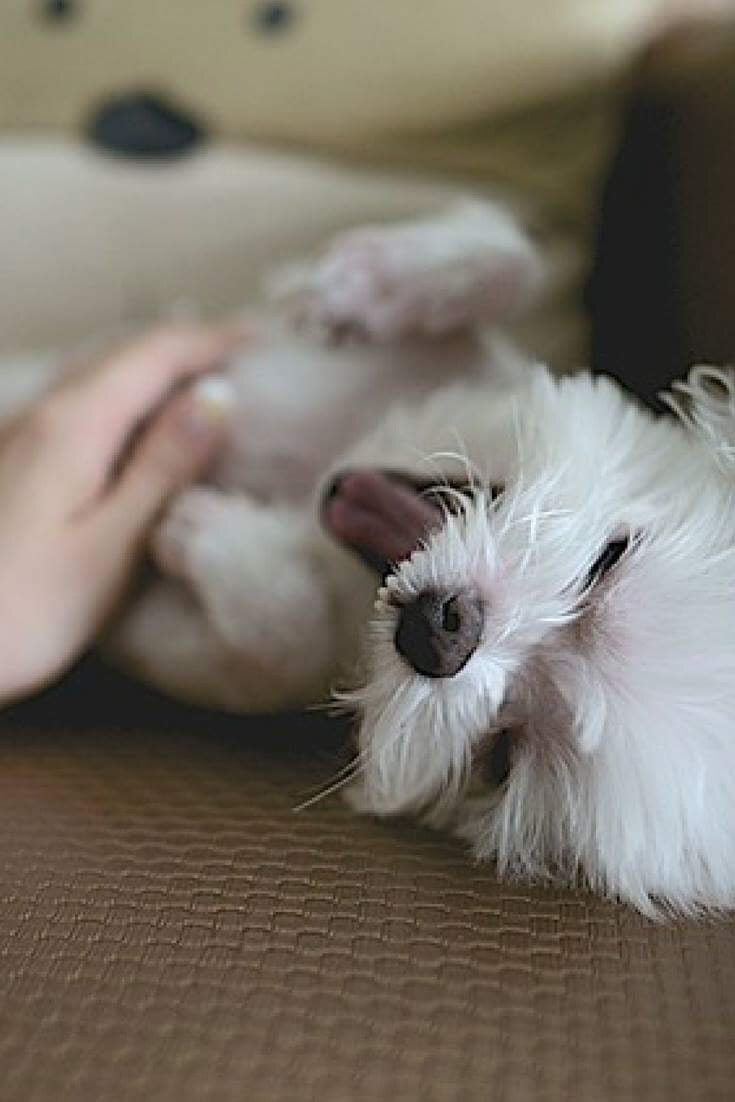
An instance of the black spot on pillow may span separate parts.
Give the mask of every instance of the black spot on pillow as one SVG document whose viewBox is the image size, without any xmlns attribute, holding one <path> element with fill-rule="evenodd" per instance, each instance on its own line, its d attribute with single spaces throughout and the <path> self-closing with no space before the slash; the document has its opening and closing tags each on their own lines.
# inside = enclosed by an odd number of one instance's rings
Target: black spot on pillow
<svg viewBox="0 0 735 1102">
<path fill-rule="evenodd" d="M 251 21 L 255 29 L 264 34 L 278 34 L 291 26 L 296 16 L 296 12 L 293 5 L 282 0 L 270 0 L 257 5 L 252 14 Z"/>
<path fill-rule="evenodd" d="M 112 152 L 137 157 L 154 157 L 171 156 L 185 153 L 202 140 L 204 132 L 199 123 L 181 108 L 155 93 L 140 91 L 112 98 L 97 106 L 88 124 L 88 132 L 94 144 Z"/>
<path fill-rule="evenodd" d="M 40 10 L 40 14 L 50 22 L 61 23 L 66 21 L 78 14 L 79 5 L 77 0 L 42 0 L 39 6 Z"/>
</svg>

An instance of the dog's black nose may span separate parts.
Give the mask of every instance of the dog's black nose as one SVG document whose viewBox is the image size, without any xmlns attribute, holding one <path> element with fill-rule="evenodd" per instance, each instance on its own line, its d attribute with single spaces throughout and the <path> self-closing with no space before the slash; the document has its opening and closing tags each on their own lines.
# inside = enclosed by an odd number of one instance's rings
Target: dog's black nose
<svg viewBox="0 0 735 1102">
<path fill-rule="evenodd" d="M 428 677 L 441 678 L 452 677 L 463 668 L 476 649 L 481 635 L 483 619 L 483 605 L 477 596 L 466 593 L 449 594 L 427 589 L 402 609 L 395 636 L 396 649 L 416 671 Z"/>
</svg>

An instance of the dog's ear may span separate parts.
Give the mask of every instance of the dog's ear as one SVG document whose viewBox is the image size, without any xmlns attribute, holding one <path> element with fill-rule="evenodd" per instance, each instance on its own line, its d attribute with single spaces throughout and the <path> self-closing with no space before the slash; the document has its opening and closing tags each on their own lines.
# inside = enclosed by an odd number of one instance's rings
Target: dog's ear
<svg viewBox="0 0 735 1102">
<path fill-rule="evenodd" d="M 672 386 L 671 391 L 660 395 L 661 399 L 690 431 L 696 434 L 712 454 L 718 465 L 729 474 L 735 476 L 735 371 L 732 367 L 720 368 L 704 365 L 697 365 L 690 370 L 686 381 L 677 381 Z"/>
</svg>

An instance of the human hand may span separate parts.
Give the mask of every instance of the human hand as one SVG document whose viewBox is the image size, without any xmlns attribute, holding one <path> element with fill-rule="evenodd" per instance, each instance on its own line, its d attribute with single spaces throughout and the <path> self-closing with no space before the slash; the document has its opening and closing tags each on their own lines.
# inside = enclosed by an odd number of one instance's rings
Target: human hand
<svg viewBox="0 0 735 1102">
<path fill-rule="evenodd" d="M 67 377 L 20 415 L 0 438 L 0 704 L 39 688 L 64 670 L 92 640 L 120 598 L 140 556 L 149 528 L 169 496 L 200 474 L 221 443 L 227 424 L 228 405 L 224 388 L 214 379 L 194 380 L 220 365 L 246 337 L 242 325 L 211 329 L 181 325 L 146 336 L 84 370 Z"/>
</svg>

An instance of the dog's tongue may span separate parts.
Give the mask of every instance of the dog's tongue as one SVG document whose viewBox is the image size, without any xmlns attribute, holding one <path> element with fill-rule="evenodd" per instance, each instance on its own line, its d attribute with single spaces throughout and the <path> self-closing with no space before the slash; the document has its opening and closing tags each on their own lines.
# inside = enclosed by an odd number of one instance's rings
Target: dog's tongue
<svg viewBox="0 0 735 1102">
<path fill-rule="evenodd" d="M 369 564 L 383 573 L 387 573 L 391 564 L 407 558 L 429 531 L 441 524 L 442 514 L 437 505 L 415 490 L 406 482 L 382 473 L 368 470 L 349 473 L 336 482 L 324 506 L 323 516 L 326 527 L 335 537 L 357 551 Z"/>
</svg>

